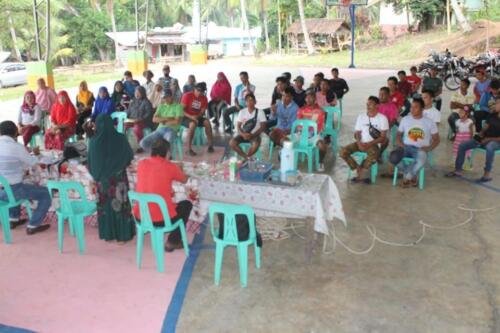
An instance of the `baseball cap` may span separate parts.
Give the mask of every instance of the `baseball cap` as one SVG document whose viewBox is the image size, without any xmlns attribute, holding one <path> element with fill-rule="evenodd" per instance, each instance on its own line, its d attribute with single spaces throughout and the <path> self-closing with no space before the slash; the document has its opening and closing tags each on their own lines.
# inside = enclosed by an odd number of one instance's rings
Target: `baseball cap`
<svg viewBox="0 0 500 333">
<path fill-rule="evenodd" d="M 303 85 L 304 83 L 304 77 L 299 75 L 300 76 L 297 76 L 294 80 L 294 81 L 298 81 L 302 83 Z"/>
<path fill-rule="evenodd" d="M 200 82 L 195 85 L 195 89 L 200 91 L 205 92 L 207 90 L 207 86 L 205 82 Z"/>
</svg>

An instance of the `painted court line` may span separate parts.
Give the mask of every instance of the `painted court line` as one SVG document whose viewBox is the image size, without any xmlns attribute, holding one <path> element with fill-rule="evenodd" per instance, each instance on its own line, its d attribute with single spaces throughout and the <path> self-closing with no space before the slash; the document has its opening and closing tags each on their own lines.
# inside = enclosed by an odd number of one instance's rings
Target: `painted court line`
<svg viewBox="0 0 500 333">
<path fill-rule="evenodd" d="M 161 332 L 164 333 L 175 333 L 177 324 L 185 297 L 194 268 L 199 255 L 202 250 L 210 247 L 203 246 L 203 242 L 207 226 L 207 217 L 200 227 L 200 232 L 194 236 L 192 245 L 190 248 L 190 253 L 184 264 L 182 271 L 176 286 L 169 306 L 164 319 Z"/>
<path fill-rule="evenodd" d="M 0 333 L 35 333 L 35 332 L 30 330 L 14 327 L 9 326 L 1 324 L 0 325 Z"/>
</svg>

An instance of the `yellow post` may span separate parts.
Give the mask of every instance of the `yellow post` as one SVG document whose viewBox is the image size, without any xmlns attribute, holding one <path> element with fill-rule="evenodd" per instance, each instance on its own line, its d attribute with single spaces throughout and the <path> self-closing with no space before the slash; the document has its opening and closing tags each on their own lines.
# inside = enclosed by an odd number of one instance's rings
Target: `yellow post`
<svg viewBox="0 0 500 333">
<path fill-rule="evenodd" d="M 208 53 L 204 46 L 202 45 L 191 45 L 190 50 L 190 54 L 191 64 L 195 65 L 198 64 L 207 64 L 208 60 Z"/>
<path fill-rule="evenodd" d="M 144 71 L 148 69 L 148 57 L 147 53 L 143 50 L 135 51 L 129 51 L 127 55 L 127 68 L 132 72 L 134 76 L 140 76 L 142 75 Z"/>
<path fill-rule="evenodd" d="M 43 77 L 48 87 L 54 88 L 55 85 L 52 68 L 51 64 L 44 61 L 35 61 L 26 63 L 27 71 L 27 76 L 28 88 L 33 91 L 37 89 L 37 80 Z"/>
</svg>

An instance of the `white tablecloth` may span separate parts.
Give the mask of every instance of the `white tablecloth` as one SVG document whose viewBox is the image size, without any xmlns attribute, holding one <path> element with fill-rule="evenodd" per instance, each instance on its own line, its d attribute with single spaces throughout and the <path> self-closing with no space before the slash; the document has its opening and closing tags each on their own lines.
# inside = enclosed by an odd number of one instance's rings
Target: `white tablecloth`
<svg viewBox="0 0 500 333">
<path fill-rule="evenodd" d="M 211 178 L 199 179 L 199 193 L 201 201 L 202 210 L 206 210 L 205 206 L 210 202 L 223 202 L 235 204 L 247 204 L 254 208 L 258 216 L 272 216 L 297 218 L 305 218 L 310 217 L 314 219 L 314 231 L 328 235 L 329 230 L 327 221 L 331 221 L 336 218 L 342 221 L 345 227 L 347 225 L 338 190 L 330 176 L 316 174 L 303 175 L 303 180 L 299 186 L 293 187 L 273 185 L 264 183 L 230 182 L 226 180 L 210 179 Z"/>
</svg>

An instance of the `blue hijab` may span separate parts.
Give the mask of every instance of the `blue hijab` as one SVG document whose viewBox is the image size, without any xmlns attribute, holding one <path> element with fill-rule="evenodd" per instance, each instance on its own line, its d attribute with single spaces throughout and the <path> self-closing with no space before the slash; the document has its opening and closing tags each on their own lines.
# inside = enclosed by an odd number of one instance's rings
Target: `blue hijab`
<svg viewBox="0 0 500 333">
<path fill-rule="evenodd" d="M 101 87 L 95 103 L 94 106 L 94 110 L 91 116 L 93 122 L 94 121 L 95 121 L 98 115 L 103 114 L 111 115 L 115 110 L 115 106 L 112 99 L 110 98 L 109 93 L 106 87 Z M 103 98 L 100 97 L 101 93 L 105 93 L 105 97 Z"/>
</svg>

